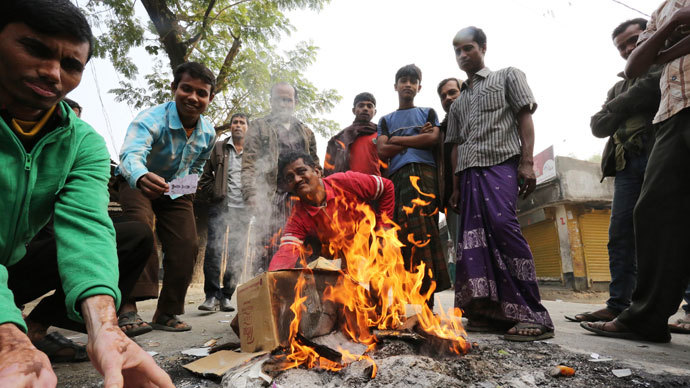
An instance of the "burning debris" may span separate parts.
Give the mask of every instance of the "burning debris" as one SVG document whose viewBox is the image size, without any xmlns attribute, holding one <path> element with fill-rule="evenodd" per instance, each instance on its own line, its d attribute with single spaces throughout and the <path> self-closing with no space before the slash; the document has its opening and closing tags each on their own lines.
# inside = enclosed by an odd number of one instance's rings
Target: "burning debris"
<svg viewBox="0 0 690 388">
<path fill-rule="evenodd" d="M 297 368 L 317 368 L 330 371 L 338 371 L 350 364 L 365 362 L 370 379 L 377 374 L 377 365 L 369 355 L 382 340 L 392 338 L 412 341 L 435 351 L 455 355 L 463 355 L 471 348 L 461 322 L 461 310 L 451 309 L 438 315 L 434 314 L 428 303 L 435 289 L 433 285 L 421 293 L 425 271 L 429 271 L 422 262 L 411 272 L 405 270 L 397 226 L 384 216 L 383 222 L 392 227 L 382 229 L 376 222 L 376 213 L 367 205 L 354 202 L 340 194 L 336 199 L 340 208 L 348 211 L 334 213 L 331 226 L 335 232 L 329 240 L 328 251 L 331 256 L 342 259 L 342 269 L 327 271 L 318 268 L 309 270 L 303 253 L 301 263 L 305 269 L 265 273 L 238 288 L 239 328 L 243 352 L 274 350 L 270 369 L 279 371 Z M 355 354 L 339 344 L 320 345 L 313 339 L 335 330 L 348 340 L 362 346 L 364 351 Z M 408 242 L 422 248 L 428 241 L 413 240 Z M 289 322 L 286 333 L 285 322 Z"/>
</svg>

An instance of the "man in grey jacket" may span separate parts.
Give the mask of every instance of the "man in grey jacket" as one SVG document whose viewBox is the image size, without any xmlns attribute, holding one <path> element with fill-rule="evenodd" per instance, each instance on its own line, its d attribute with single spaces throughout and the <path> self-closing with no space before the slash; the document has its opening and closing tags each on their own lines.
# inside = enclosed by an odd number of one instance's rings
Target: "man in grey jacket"
<svg viewBox="0 0 690 388">
<path fill-rule="evenodd" d="M 200 180 L 200 190 L 210 203 L 208 223 L 208 236 L 204 260 L 204 290 L 207 299 L 197 309 L 208 311 L 235 311 L 230 302 L 244 261 L 249 215 L 242 196 L 241 183 L 241 172 L 245 133 L 247 129 L 247 116 L 242 113 L 236 113 L 230 118 L 230 136 L 215 143 L 210 159 L 204 167 L 204 171 Z M 223 277 L 223 288 L 219 287 L 223 258 L 226 262 Z"/>
</svg>

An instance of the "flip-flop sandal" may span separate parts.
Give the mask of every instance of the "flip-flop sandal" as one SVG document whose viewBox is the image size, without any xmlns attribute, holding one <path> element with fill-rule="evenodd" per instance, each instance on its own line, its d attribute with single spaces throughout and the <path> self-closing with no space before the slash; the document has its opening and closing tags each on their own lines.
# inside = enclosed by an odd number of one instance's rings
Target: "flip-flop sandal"
<svg viewBox="0 0 690 388">
<path fill-rule="evenodd" d="M 190 331 L 192 327 L 184 322 L 178 319 L 176 315 L 161 314 L 155 322 L 151 322 L 150 324 L 153 328 L 153 329 L 173 332 L 177 332 Z M 185 325 L 185 326 L 177 328 L 176 326 L 181 323 Z"/>
<path fill-rule="evenodd" d="M 46 354 L 52 362 L 79 362 L 88 361 L 89 359 L 85 346 L 76 343 L 65 337 L 61 334 L 57 332 L 53 332 L 48 334 L 42 339 L 33 343 L 36 348 Z M 59 355 L 58 352 L 65 349 L 73 349 L 74 353 L 70 355 Z"/>
<path fill-rule="evenodd" d="M 514 325 L 514 323 L 508 323 L 504 324 L 496 323 L 482 323 L 478 324 L 470 320 L 463 328 L 468 332 L 474 332 L 491 334 L 498 333 L 504 333 L 506 330 Z"/>
<path fill-rule="evenodd" d="M 631 331 L 621 323 L 614 319 L 614 324 L 619 331 L 608 331 L 598 327 L 593 327 L 590 322 L 581 322 L 580 325 L 583 329 L 594 333 L 598 335 L 613 338 L 633 340 L 645 340 L 643 337 L 636 333 Z"/>
<path fill-rule="evenodd" d="M 615 314 L 613 317 L 607 317 L 600 315 L 596 314 L 596 310 L 595 312 L 586 312 L 577 314 L 574 316 L 569 316 L 565 315 L 564 317 L 568 320 L 572 322 L 591 322 L 610 321 L 615 318 Z M 578 318 L 578 316 L 582 316 L 582 318 Z"/>
<path fill-rule="evenodd" d="M 123 313 L 118 317 L 118 326 L 121 328 L 128 325 L 135 326 L 133 325 L 138 325 L 137 327 L 133 327 L 127 330 L 122 330 L 129 338 L 133 337 L 147 333 L 153 330 L 153 327 L 150 325 L 142 326 L 147 323 L 134 311 L 129 312 Z"/>
<path fill-rule="evenodd" d="M 690 334 L 690 329 L 677 326 L 675 326 L 681 324 L 690 325 L 690 321 L 683 319 L 678 319 L 675 324 L 669 324 L 669 329 L 672 333 L 683 334 Z"/>
<path fill-rule="evenodd" d="M 553 338 L 555 334 L 553 330 L 546 327 L 542 325 L 537 324 L 523 323 L 519 323 L 513 326 L 516 330 L 516 331 L 530 329 L 537 329 L 541 330 L 541 334 L 537 335 L 531 335 L 509 334 L 508 333 L 504 334 L 504 339 L 509 341 L 520 342 L 530 342 L 548 339 Z"/>
</svg>

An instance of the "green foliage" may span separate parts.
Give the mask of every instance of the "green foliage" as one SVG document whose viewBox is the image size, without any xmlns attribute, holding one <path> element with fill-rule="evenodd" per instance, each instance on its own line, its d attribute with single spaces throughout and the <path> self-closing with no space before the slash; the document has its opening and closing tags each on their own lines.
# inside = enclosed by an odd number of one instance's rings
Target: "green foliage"
<svg viewBox="0 0 690 388">
<path fill-rule="evenodd" d="M 135 15 L 135 0 L 90 0 L 79 4 L 85 11 L 96 31 L 103 31 L 97 37 L 94 54 L 101 58 L 108 58 L 125 80 L 120 81 L 119 87 L 111 90 L 119 101 L 123 101 L 136 108 L 141 109 L 170 99 L 171 66 L 192 59 L 205 64 L 218 75 L 219 90 L 206 115 L 218 126 L 228 120 L 233 113 L 244 112 L 255 118 L 269 113 L 269 91 L 272 84 L 279 81 L 289 82 L 297 88 L 299 99 L 296 115 L 317 132 L 327 137 L 337 129 L 337 123 L 315 117 L 331 110 L 341 98 L 334 89 L 319 89 L 304 77 L 303 71 L 316 60 L 318 48 L 310 42 L 300 42 L 293 49 L 283 53 L 278 52 L 276 44 L 282 36 L 288 35 L 295 30 L 285 15 L 286 11 L 308 8 L 317 11 L 331 0 L 140 0 L 150 17 L 145 21 Z M 132 59 L 131 50 L 142 47 L 152 58 L 143 76 L 147 86 L 142 87 L 139 69 Z"/>
</svg>

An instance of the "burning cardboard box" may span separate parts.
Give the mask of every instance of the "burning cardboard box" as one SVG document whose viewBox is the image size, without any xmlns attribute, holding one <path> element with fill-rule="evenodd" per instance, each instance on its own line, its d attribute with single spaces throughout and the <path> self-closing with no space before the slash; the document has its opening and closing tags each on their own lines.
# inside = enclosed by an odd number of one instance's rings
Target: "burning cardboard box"
<svg viewBox="0 0 690 388">
<path fill-rule="evenodd" d="M 304 277 L 306 282 L 301 295 L 306 298 L 304 305 L 307 309 L 302 314 L 299 330 L 305 337 L 310 338 L 327 334 L 337 328 L 338 310 L 335 302 L 323 300 L 324 291 L 330 286 L 335 286 L 341 273 L 337 271 L 317 269 L 311 270 L 294 269 L 263 273 L 239 286 L 237 290 L 239 333 L 242 352 L 270 351 L 280 346 L 289 346 L 289 326 L 295 315 L 289 308 L 295 301 L 295 286 L 300 275 Z"/>
</svg>

